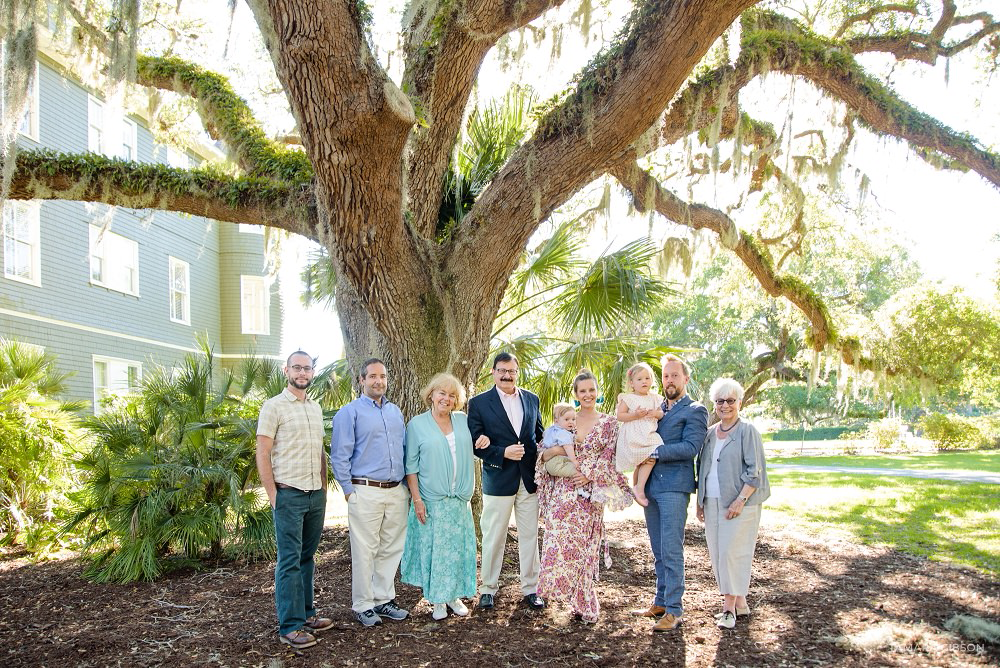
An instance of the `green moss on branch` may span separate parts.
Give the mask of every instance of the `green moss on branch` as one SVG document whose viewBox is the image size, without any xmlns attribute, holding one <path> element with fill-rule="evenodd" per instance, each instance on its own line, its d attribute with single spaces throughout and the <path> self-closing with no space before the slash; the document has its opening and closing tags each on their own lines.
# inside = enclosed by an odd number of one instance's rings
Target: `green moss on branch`
<svg viewBox="0 0 1000 668">
<path fill-rule="evenodd" d="M 226 78 L 180 58 L 139 56 L 137 60 L 137 79 L 140 84 L 187 94 L 196 100 L 206 126 L 215 128 L 234 152 L 242 168 L 252 177 L 268 177 L 296 184 L 309 183 L 313 177 L 313 170 L 308 158 L 303 152 L 286 148 L 268 139 L 245 101 L 235 93 Z"/>
</svg>

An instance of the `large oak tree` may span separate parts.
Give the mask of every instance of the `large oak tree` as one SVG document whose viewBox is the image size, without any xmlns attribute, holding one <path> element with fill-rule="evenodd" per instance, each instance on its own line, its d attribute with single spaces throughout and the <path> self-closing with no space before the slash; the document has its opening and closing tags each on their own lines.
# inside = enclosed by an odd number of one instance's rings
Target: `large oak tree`
<svg viewBox="0 0 1000 668">
<path fill-rule="evenodd" d="M 140 85 L 182 93 L 196 100 L 206 130 L 223 141 L 239 174 L 135 164 L 92 156 L 19 151 L 7 191 L 10 198 L 71 199 L 186 212 L 225 221 L 264 224 L 309 237 L 327 247 L 337 272 L 337 306 L 350 361 L 374 354 L 384 358 L 401 385 L 404 408 L 416 410 L 416 388 L 433 373 L 445 369 L 470 382 L 488 351 L 491 328 L 518 258 L 541 223 L 591 181 L 611 174 L 633 196 L 636 209 L 654 211 L 679 224 L 710 230 L 745 263 L 768 293 L 789 299 L 810 321 L 814 349 L 835 348 L 852 364 L 863 354 L 857 341 L 839 335 L 822 300 L 800 280 L 781 272 L 782 247 L 796 232 L 769 239 L 743 231 L 727 212 L 680 197 L 641 162 L 648 151 L 703 136 L 737 139 L 753 190 L 790 179 L 775 162 L 776 133 L 740 104 L 740 90 L 773 71 L 805 81 L 847 107 L 847 123 L 907 142 L 918 154 L 943 166 L 971 170 L 1000 188 L 1000 159 L 971 135 L 951 129 L 910 105 L 863 68 L 855 56 L 873 52 L 929 65 L 973 48 L 995 59 L 1000 25 L 988 11 L 963 11 L 955 1 L 886 3 L 842 0 L 826 22 L 774 8 L 781 3 L 746 0 L 637 0 L 618 37 L 576 76 L 569 90 L 544 109 L 531 136 L 514 151 L 458 224 L 443 230 L 439 224 L 443 182 L 485 58 L 500 40 L 561 5 L 565 0 L 412 0 L 401 37 L 404 66 L 401 81 L 395 83 L 372 52 L 366 36 L 367 6 L 358 0 L 248 0 L 297 125 L 303 152 L 271 140 L 225 79 L 182 59 L 146 54 L 121 62 L 121 43 L 135 38 L 138 0 L 116 0 L 111 34 L 103 33 L 72 0 L 63 0 L 82 41 L 114 55 L 112 64 Z M 30 0 L 3 0 L 8 63 L 18 64 L 16 49 L 34 45 Z M 697 70 L 714 44 L 739 20 L 739 48 L 725 62 Z M 4 86 L 20 85 L 15 75 Z"/>
</svg>

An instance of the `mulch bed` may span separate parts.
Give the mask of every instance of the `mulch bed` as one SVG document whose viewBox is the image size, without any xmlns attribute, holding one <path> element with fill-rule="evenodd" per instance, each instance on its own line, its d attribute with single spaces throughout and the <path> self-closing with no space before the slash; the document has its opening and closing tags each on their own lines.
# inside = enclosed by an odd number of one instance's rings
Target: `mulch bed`
<svg viewBox="0 0 1000 668">
<path fill-rule="evenodd" d="M 629 615 L 630 609 L 650 603 L 653 583 L 652 558 L 641 521 L 608 523 L 614 563 L 598 583 L 602 612 L 598 625 L 583 625 L 555 605 L 537 614 L 519 606 L 515 544 L 510 540 L 496 610 L 434 623 L 416 588 L 399 585 L 397 602 L 415 614 L 407 621 L 364 630 L 350 618 L 350 547 L 346 527 L 327 528 L 318 554 L 317 597 L 321 613 L 336 619 L 336 627 L 321 634 L 319 645 L 298 653 L 278 643 L 273 602 L 273 563 L 226 564 L 213 571 L 175 573 L 156 582 L 130 585 L 97 585 L 81 579 L 82 563 L 75 558 L 34 564 L 22 558 L 0 559 L 0 666 L 222 666 L 303 667 L 369 665 L 414 666 L 552 666 L 715 665 L 972 666 L 1000 664 L 1000 647 L 960 640 L 944 631 L 944 623 L 955 613 L 1000 618 L 1000 584 L 987 576 L 888 550 L 762 529 L 749 599 L 754 613 L 730 632 L 716 628 L 712 616 L 720 607 L 701 528 L 692 522 L 686 531 L 687 585 L 684 626 L 673 632 L 652 635 L 648 621 Z M 865 650 L 844 642 L 843 637 L 890 624 L 898 626 L 896 635 Z"/>
</svg>

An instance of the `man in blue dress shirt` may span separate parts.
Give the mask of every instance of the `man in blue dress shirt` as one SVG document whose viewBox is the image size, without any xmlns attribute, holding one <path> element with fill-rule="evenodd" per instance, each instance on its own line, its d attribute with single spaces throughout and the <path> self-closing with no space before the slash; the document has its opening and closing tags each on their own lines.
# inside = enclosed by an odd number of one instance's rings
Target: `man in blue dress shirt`
<svg viewBox="0 0 1000 668">
<path fill-rule="evenodd" d="M 332 471 L 347 499 L 352 566 L 352 606 L 356 619 L 365 627 L 380 626 L 382 617 L 398 621 L 405 619 L 409 613 L 396 604 L 394 582 L 404 547 L 409 499 L 406 485 L 400 484 L 404 477 L 404 418 L 399 408 L 386 399 L 387 371 L 383 361 L 373 358 L 364 362 L 359 373 L 361 396 L 341 408 L 334 417 L 330 456 Z"/>
<path fill-rule="evenodd" d="M 664 442 L 651 455 L 654 466 L 645 488 L 649 503 L 644 512 L 654 560 L 656 588 L 653 604 L 647 609 L 634 611 L 635 614 L 659 619 L 653 627 L 653 631 L 669 631 L 680 626 L 683 612 L 682 601 L 684 590 L 684 558 L 683 551 L 684 533 L 690 496 L 695 490 L 694 460 L 702 445 L 707 432 L 708 413 L 703 405 L 693 401 L 686 393 L 686 386 L 690 379 L 690 370 L 686 362 L 669 353 L 661 359 L 664 416 L 658 421 L 657 432 Z"/>
</svg>

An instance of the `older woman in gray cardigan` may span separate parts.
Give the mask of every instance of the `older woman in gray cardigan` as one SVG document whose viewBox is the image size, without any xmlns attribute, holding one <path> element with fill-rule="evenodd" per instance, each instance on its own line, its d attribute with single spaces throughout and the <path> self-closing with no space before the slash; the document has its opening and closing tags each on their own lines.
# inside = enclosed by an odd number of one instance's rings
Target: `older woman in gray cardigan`
<svg viewBox="0 0 1000 668">
<path fill-rule="evenodd" d="M 706 538 L 713 569 L 723 600 L 723 611 L 716 616 L 718 627 L 734 629 L 737 615 L 749 615 L 750 611 L 746 600 L 751 576 L 751 564 L 759 527 L 762 502 L 770 496 L 761 436 L 754 426 L 741 419 L 739 413 L 744 393 L 742 386 L 733 379 L 720 378 L 711 385 L 710 396 L 720 421 L 707 434 L 697 460 L 698 479 L 697 502 L 697 518 L 705 523 Z"/>
</svg>

